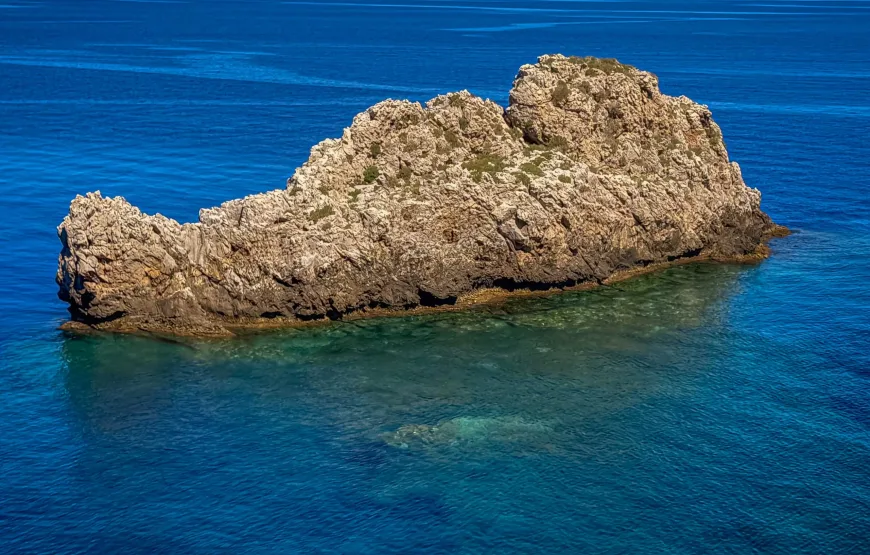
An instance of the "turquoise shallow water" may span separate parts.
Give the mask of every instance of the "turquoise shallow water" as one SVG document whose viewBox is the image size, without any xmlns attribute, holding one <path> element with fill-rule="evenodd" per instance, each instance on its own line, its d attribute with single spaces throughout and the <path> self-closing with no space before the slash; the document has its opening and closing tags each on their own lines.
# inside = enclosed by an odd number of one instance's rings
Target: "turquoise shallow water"
<svg viewBox="0 0 870 555">
<path fill-rule="evenodd" d="M 870 2 L 462 2 L 398 3 L 208 2 L 50 2 L 0 4 L 0 257 L 5 277 L 0 320 L 0 552 L 7 553 L 330 553 L 870 553 L 870 286 L 870 206 L 868 202 Z M 124 336 L 75 337 L 56 331 L 66 314 L 52 283 L 59 243 L 53 233 L 74 194 L 96 189 L 125 196 L 144 209 L 191 221 L 202 206 L 281 185 L 315 141 L 338 135 L 356 112 L 385 97 L 425 98 L 462 87 L 504 103 L 515 70 L 542 52 L 611 55 L 659 74 L 664 91 L 709 103 L 749 184 L 763 190 L 765 210 L 798 233 L 773 243 L 774 257 L 757 266 L 686 265 L 593 291 L 521 300 L 468 312 L 339 323 L 312 329 L 257 334 L 226 341 L 165 342 Z"/>
</svg>

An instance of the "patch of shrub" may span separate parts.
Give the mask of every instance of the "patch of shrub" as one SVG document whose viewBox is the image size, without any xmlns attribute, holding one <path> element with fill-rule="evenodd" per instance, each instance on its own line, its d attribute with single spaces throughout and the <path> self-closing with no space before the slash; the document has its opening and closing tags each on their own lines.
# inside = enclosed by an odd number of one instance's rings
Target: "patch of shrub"
<svg viewBox="0 0 870 555">
<path fill-rule="evenodd" d="M 559 81 L 554 89 L 551 94 L 551 100 L 555 106 L 563 106 L 568 99 L 570 94 L 570 90 L 567 84 L 563 81 Z"/>
<path fill-rule="evenodd" d="M 465 131 L 469 126 L 469 121 L 465 116 L 461 116 L 459 119 L 459 124 L 460 130 Z"/>
<path fill-rule="evenodd" d="M 531 184 L 531 180 L 527 174 L 520 172 L 516 172 L 513 174 L 517 181 L 522 184 L 526 186 L 527 186 Z"/>
<path fill-rule="evenodd" d="M 399 128 L 406 128 L 419 123 L 420 121 L 420 115 L 416 113 L 403 114 L 397 122 Z"/>
<path fill-rule="evenodd" d="M 397 173 L 397 177 L 402 180 L 407 184 L 411 178 L 413 174 L 411 167 L 407 166 L 402 166 Z"/>
<path fill-rule="evenodd" d="M 377 166 L 372 165 L 366 168 L 363 173 L 363 179 L 364 183 L 369 184 L 373 183 L 379 176 L 380 172 Z"/>
<path fill-rule="evenodd" d="M 372 142 L 370 149 L 370 153 L 373 158 L 375 158 L 381 154 L 381 146 L 380 142 L 374 142 L 373 144 Z"/>
<path fill-rule="evenodd" d="M 600 70 L 607 74 L 617 73 L 628 74 L 637 69 L 635 67 L 627 64 L 620 63 L 617 59 L 611 58 L 592 58 L 590 62 L 590 66 Z"/>
<path fill-rule="evenodd" d="M 505 169 L 505 162 L 503 157 L 490 154 L 482 154 L 474 158 L 463 162 L 462 167 L 470 171 L 472 178 L 475 182 L 481 182 L 483 173 L 488 173 L 492 175 Z"/>
<path fill-rule="evenodd" d="M 455 148 L 459 146 L 460 142 L 458 137 L 453 130 L 448 129 L 444 131 L 444 137 L 448 144 L 451 148 Z"/>
<path fill-rule="evenodd" d="M 546 145 L 551 148 L 558 149 L 565 149 L 568 145 L 568 141 L 566 138 L 559 136 L 552 136 L 547 138 Z"/>
<path fill-rule="evenodd" d="M 533 163 L 531 162 L 526 162 L 521 165 L 520 169 L 527 174 L 537 176 L 543 176 L 544 173 L 542 169 Z"/>
<path fill-rule="evenodd" d="M 621 63 L 617 60 L 613 58 L 597 58 L 592 56 L 584 57 L 579 57 L 573 56 L 569 58 L 569 62 L 588 68 L 585 74 L 590 75 L 590 69 L 599 71 L 609 75 L 614 73 L 629 74 L 637 68 L 630 65 Z"/>
<path fill-rule="evenodd" d="M 551 158 L 552 157 L 546 154 L 543 154 L 538 156 L 530 162 L 535 166 L 539 167 Z"/>
<path fill-rule="evenodd" d="M 710 145 L 715 149 L 721 146 L 723 142 L 721 131 L 717 129 L 710 125 L 705 129 Z"/>
<path fill-rule="evenodd" d="M 334 208 L 330 205 L 325 205 L 311 212 L 308 216 L 311 221 L 316 222 L 322 219 L 334 214 Z"/>
<path fill-rule="evenodd" d="M 620 119 L 624 116 L 624 112 L 621 105 L 616 101 L 611 101 L 607 106 L 607 110 L 609 117 L 616 119 Z"/>
<path fill-rule="evenodd" d="M 564 175 L 559 175 L 558 179 L 559 179 L 560 182 L 568 184 L 572 183 L 572 180 L 570 176 Z"/>
<path fill-rule="evenodd" d="M 350 202 L 355 202 L 357 201 L 360 194 L 361 194 L 361 190 L 359 189 L 354 188 L 348 192 L 348 194 Z"/>
</svg>

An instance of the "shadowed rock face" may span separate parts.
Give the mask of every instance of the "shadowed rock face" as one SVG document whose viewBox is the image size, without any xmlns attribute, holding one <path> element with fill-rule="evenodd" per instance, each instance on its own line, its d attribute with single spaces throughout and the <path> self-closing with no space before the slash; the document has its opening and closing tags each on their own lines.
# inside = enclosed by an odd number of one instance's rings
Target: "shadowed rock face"
<svg viewBox="0 0 870 555">
<path fill-rule="evenodd" d="M 233 326 L 334 317 L 374 307 L 406 308 L 452 303 L 465 294 L 484 287 L 563 286 L 605 279 L 620 271 L 690 256 L 729 259 L 755 253 L 775 227 L 760 209 L 760 192 L 744 185 L 738 165 L 729 161 L 720 130 L 706 106 L 660 94 L 656 77 L 616 61 L 555 55 L 519 69 L 507 109 L 463 91 L 435 98 L 425 104 L 387 100 L 358 115 L 339 139 L 321 141 L 283 189 L 239 199 L 200 212 L 200 222 L 184 225 L 160 215 L 145 215 L 122 198 L 104 198 L 98 192 L 76 197 L 58 231 L 63 246 L 56 281 L 75 321 L 106 329 L 226 334 Z"/>
</svg>

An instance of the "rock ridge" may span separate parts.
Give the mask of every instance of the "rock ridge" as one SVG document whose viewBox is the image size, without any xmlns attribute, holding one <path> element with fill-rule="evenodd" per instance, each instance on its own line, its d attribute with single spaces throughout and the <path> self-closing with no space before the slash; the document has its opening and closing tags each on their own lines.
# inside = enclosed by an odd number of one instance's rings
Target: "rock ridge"
<svg viewBox="0 0 870 555">
<path fill-rule="evenodd" d="M 508 290 L 559 288 L 604 281 L 616 275 L 687 258 L 730 260 L 764 257 L 764 240 L 781 231 L 760 209 L 760 192 L 745 185 L 738 164 L 730 162 L 720 129 L 706 106 L 660 93 L 656 76 L 614 60 L 546 55 L 518 70 L 506 108 L 463 91 L 439 96 L 424 104 L 387 99 L 358 114 L 339 139 L 326 139 L 312 148 L 309 159 L 288 179 L 286 188 L 234 200 L 200 211 L 198 223 L 181 224 L 160 214 L 146 215 L 122 198 L 105 198 L 98 192 L 76 197 L 57 231 L 62 244 L 57 275 L 60 298 L 69 304 L 73 322 L 100 329 L 225 336 L 237 327 L 295 323 L 370 311 L 451 305 L 475 291 L 494 287 Z"/>
</svg>

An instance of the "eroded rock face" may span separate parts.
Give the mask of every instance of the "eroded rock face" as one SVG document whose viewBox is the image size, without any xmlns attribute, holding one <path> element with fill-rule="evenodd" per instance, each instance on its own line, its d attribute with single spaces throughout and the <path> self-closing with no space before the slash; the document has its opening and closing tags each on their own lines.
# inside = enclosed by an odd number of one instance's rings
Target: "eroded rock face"
<svg viewBox="0 0 870 555">
<path fill-rule="evenodd" d="M 339 139 L 321 141 L 283 189 L 239 199 L 200 212 L 200 222 L 182 225 L 161 215 L 147 216 L 121 198 L 104 198 L 98 192 L 76 197 L 58 231 L 63 246 L 57 277 L 61 298 L 69 302 L 74 320 L 102 328 L 223 334 L 236 325 L 255 325 L 265 319 L 299 320 L 336 317 L 373 307 L 405 308 L 454 302 L 456 298 L 482 287 L 563 286 L 606 279 L 618 271 L 689 256 L 729 259 L 755 252 L 775 227 L 760 209 L 760 192 L 744 185 L 738 165 L 729 161 L 720 130 L 706 107 L 659 93 L 656 76 L 613 61 L 555 55 L 519 69 L 507 109 L 464 92 L 440 96 L 425 104 L 387 100 L 358 115 Z"/>
</svg>

